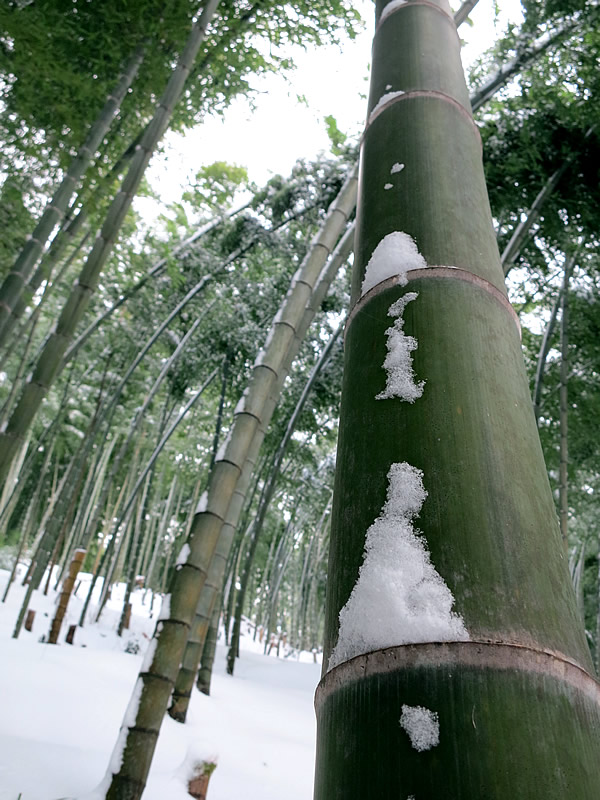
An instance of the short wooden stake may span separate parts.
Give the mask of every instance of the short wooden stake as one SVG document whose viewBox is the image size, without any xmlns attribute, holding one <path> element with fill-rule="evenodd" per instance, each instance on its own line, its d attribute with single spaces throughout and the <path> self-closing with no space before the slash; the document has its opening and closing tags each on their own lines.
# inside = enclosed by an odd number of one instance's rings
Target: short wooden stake
<svg viewBox="0 0 600 800">
<path fill-rule="evenodd" d="M 67 608 L 70 597 L 79 571 L 83 563 L 86 553 L 85 549 L 77 549 L 74 553 L 66 578 L 64 579 L 56 611 L 51 627 L 48 639 L 48 643 L 56 644 L 57 643 L 60 630 Z"/>
<path fill-rule="evenodd" d="M 74 641 L 74 637 L 77 627 L 76 623 L 69 626 L 69 627 L 65 640 L 67 643 L 73 645 Z"/>
<path fill-rule="evenodd" d="M 31 632 L 36 612 L 34 611 L 36 610 L 28 609 L 24 625 L 26 630 Z"/>
</svg>

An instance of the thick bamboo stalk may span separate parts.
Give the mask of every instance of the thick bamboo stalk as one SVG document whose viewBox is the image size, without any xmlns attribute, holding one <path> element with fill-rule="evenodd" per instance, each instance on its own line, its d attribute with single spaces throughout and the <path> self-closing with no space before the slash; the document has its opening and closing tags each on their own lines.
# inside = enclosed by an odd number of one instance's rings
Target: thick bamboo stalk
<svg viewBox="0 0 600 800">
<path fill-rule="evenodd" d="M 591 663 L 574 596 L 534 418 L 520 346 L 517 317 L 507 301 L 482 170 L 479 135 L 473 121 L 460 61 L 460 45 L 446 0 L 412 0 L 383 15 L 386 2 L 377 0 L 368 124 L 363 137 L 352 302 L 346 334 L 345 363 L 330 551 L 323 678 L 317 691 L 317 754 L 315 800 L 378 798 L 486 797 L 491 800 L 593 798 L 600 790 L 596 729 L 600 723 L 600 688 L 590 675 Z M 404 384 L 398 385 L 388 354 L 404 355 Z M 375 109 L 391 83 L 395 94 Z M 387 260 L 379 259 L 386 236 Z"/>
<path fill-rule="evenodd" d="M 74 587 L 75 581 L 84 561 L 86 553 L 85 549 L 78 549 L 74 551 L 68 573 L 64 580 L 55 614 L 51 626 L 48 638 L 48 643 L 55 644 L 57 643 L 60 630 L 67 609 L 68 603 Z"/>
<path fill-rule="evenodd" d="M 64 215 L 78 183 L 92 161 L 137 73 L 144 56 L 144 48 L 140 46 L 136 50 L 119 79 L 117 86 L 108 98 L 98 118 L 91 127 L 84 143 L 81 147 L 66 173 L 60 185 L 42 215 L 34 231 L 0 289 L 0 347 L 14 324 L 13 310 L 51 234 Z"/>
<path fill-rule="evenodd" d="M 184 652 L 181 665 L 177 675 L 168 712 L 171 717 L 180 722 L 185 722 L 192 690 L 205 644 L 206 637 L 218 598 L 222 592 L 226 569 L 243 506 L 246 498 L 246 494 L 255 470 L 255 465 L 264 437 L 264 431 L 261 427 L 260 434 L 255 437 L 242 474 L 235 491 L 217 545 L 214 556 L 210 564 L 207 578 L 202 589 Z"/>
<path fill-rule="evenodd" d="M 49 338 L 27 385 L 5 431 L 0 436 L 0 482 L 4 478 L 18 446 L 30 425 L 43 399 L 63 365 L 63 358 L 95 290 L 102 270 L 110 254 L 124 219 L 130 207 L 154 150 L 168 126 L 174 107 L 181 95 L 199 48 L 205 36 L 206 30 L 218 4 L 218 0 L 208 0 L 199 18 L 194 24 L 184 50 L 173 72 L 151 122 L 146 130 L 119 192 L 110 207 L 100 233 L 77 281 L 62 311 L 55 330 Z"/>
<path fill-rule="evenodd" d="M 199 691 L 206 695 L 210 695 L 210 690 L 218 633 L 219 622 L 221 613 L 221 603 L 222 597 L 219 597 L 216 602 L 214 608 L 209 628 L 202 653 L 199 672 L 198 671 L 197 687 Z"/>
</svg>

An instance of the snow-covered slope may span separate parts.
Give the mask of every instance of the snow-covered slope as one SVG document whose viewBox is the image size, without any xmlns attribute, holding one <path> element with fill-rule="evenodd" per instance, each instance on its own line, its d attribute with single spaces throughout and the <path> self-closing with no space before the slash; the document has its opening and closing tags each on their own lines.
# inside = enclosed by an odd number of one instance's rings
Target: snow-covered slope
<svg viewBox="0 0 600 800">
<path fill-rule="evenodd" d="M 99 624 L 77 630 L 74 647 L 63 643 L 68 623 L 77 621 L 89 576 L 85 578 L 70 608 L 58 646 L 40 643 L 38 639 L 49 631 L 54 599 L 36 592 L 29 606 L 37 611 L 32 633 L 23 630 L 18 640 L 10 638 L 24 590 L 17 580 L 5 604 L 0 604 L 0 697 L 0 800 L 55 800 L 66 797 L 84 799 L 102 779 L 154 624 L 148 616 L 150 597 L 143 605 L 144 590 L 135 591 L 132 629 L 120 639 L 115 633 L 123 595 L 116 590 Z M 208 800 L 309 800 L 312 796 L 315 727 L 312 697 L 321 669 L 307 653 L 305 659 L 267 657 L 257 652 L 258 646 L 247 633 L 242 642 L 243 649 L 233 679 L 225 674 L 225 648 L 219 645 L 210 698 L 194 690 L 187 723 L 181 726 L 166 716 L 143 800 L 190 800 L 184 785 L 194 761 L 214 755 L 219 763 L 210 781 Z M 3 592 L 9 573 L 0 569 L 0 596 Z M 141 646 L 137 654 L 123 652 L 129 642 L 129 650 Z"/>
</svg>

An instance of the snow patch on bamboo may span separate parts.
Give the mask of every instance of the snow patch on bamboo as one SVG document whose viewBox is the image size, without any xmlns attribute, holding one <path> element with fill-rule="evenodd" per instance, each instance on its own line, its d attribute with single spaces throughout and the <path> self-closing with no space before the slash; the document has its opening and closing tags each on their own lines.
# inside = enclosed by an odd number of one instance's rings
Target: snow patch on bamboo
<svg viewBox="0 0 600 800">
<path fill-rule="evenodd" d="M 439 744 L 439 734 L 440 730 L 438 713 L 430 710 L 422 706 L 411 706 L 404 704 L 402 707 L 402 713 L 400 719 L 400 724 L 409 736 L 413 748 L 420 752 L 428 750 Z"/>
<path fill-rule="evenodd" d="M 393 188 L 393 184 L 391 183 L 387 183 L 384 185 L 384 189 L 387 190 L 389 190 Z"/>
<path fill-rule="evenodd" d="M 187 563 L 191 550 L 190 545 L 186 542 L 182 547 L 178 555 L 176 562 L 176 567 Z"/>
<path fill-rule="evenodd" d="M 215 457 L 215 462 L 224 460 L 227 449 L 231 440 L 232 432 L 233 429 L 230 430 L 220 446 Z"/>
<path fill-rule="evenodd" d="M 236 406 L 234 410 L 234 416 L 241 413 L 245 410 L 245 401 L 248 396 L 250 388 L 246 387 Z"/>
<path fill-rule="evenodd" d="M 376 395 L 376 399 L 387 399 L 396 397 L 411 403 L 422 396 L 425 381 L 416 382 L 414 373 L 411 353 L 418 348 L 418 343 L 415 337 L 405 335 L 403 328 L 404 324 L 403 313 L 407 304 L 418 297 L 418 293 L 412 292 L 406 294 L 390 306 L 387 314 L 391 317 L 396 318 L 394 324 L 386 330 L 388 352 L 383 364 L 387 374 L 386 388 Z"/>
<path fill-rule="evenodd" d="M 390 171 L 390 174 L 396 174 L 401 172 L 405 167 L 406 166 L 402 163 L 398 162 L 394 163 Z"/>
<path fill-rule="evenodd" d="M 201 496 L 197 505 L 195 513 L 198 514 L 206 512 L 208 504 L 208 495 L 207 491 L 204 491 Z"/>
<path fill-rule="evenodd" d="M 338 641 L 328 661 L 328 670 L 354 657 L 378 649 L 405 644 L 436 641 L 466 641 L 470 638 L 461 616 L 452 611 L 454 596 L 431 562 L 426 540 L 412 525 L 428 495 L 423 485 L 423 472 L 407 463 L 393 463 L 388 473 L 387 499 L 380 514 L 367 531 L 363 561 L 357 581 L 347 602 L 339 613 L 340 624 Z"/>
<path fill-rule="evenodd" d="M 143 688 L 143 681 L 141 677 L 138 677 L 127 708 L 115 747 L 111 755 L 109 763 L 108 772 L 113 775 L 119 772 L 121 768 L 123 760 L 123 756 L 129 728 L 135 725 L 138 710 Z"/>
<path fill-rule="evenodd" d="M 169 593 L 163 596 L 161 608 L 158 620 L 165 620 L 170 619 L 170 610 L 171 594 Z"/>
<path fill-rule="evenodd" d="M 140 671 L 140 673 L 144 673 L 148 671 L 153 661 L 158 645 L 158 640 L 155 635 L 150 641 L 146 650 Z M 163 623 L 158 623 L 161 625 Z"/>
<path fill-rule="evenodd" d="M 369 125 L 378 114 L 380 109 L 388 103 L 391 102 L 398 97 L 406 93 L 401 90 L 384 93 L 373 108 L 369 116 L 368 121 Z"/>
<path fill-rule="evenodd" d="M 365 295 L 368 291 L 379 283 L 391 277 L 398 277 L 400 286 L 408 283 L 406 274 L 409 270 L 426 268 L 427 264 L 411 236 L 403 232 L 396 231 L 386 235 L 377 245 L 367 265 L 361 289 L 361 297 Z"/>
</svg>

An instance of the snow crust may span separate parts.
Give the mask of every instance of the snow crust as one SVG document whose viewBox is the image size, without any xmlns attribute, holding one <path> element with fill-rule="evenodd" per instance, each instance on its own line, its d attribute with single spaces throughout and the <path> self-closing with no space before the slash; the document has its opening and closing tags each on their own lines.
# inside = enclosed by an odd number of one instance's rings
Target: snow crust
<svg viewBox="0 0 600 800">
<path fill-rule="evenodd" d="M 405 285 L 407 281 L 406 272 L 410 270 L 426 268 L 428 264 L 419 252 L 416 244 L 410 235 L 397 231 L 388 234 L 378 243 L 367 265 L 361 289 L 361 296 L 365 295 L 368 291 L 379 283 L 391 277 L 398 276 L 400 285 Z"/>
<path fill-rule="evenodd" d="M 141 678 L 138 678 L 125 713 L 116 744 L 110 758 L 108 770 L 109 774 L 114 774 L 118 773 L 122 765 L 123 754 L 126 742 L 129 727 L 135 725 L 138 710 L 143 688 L 143 682 Z"/>
<path fill-rule="evenodd" d="M 165 594 L 162 600 L 161 610 L 159 615 L 158 620 L 164 620 L 170 618 L 170 608 L 171 594 Z"/>
<path fill-rule="evenodd" d="M 404 94 L 405 92 L 401 90 L 384 93 L 380 98 L 377 103 L 372 110 L 369 116 L 368 123 L 370 124 L 379 111 L 379 109 L 389 102 L 400 96 Z"/>
<path fill-rule="evenodd" d="M 182 547 L 179 553 L 176 561 L 176 565 L 182 565 L 186 563 L 189 557 L 191 550 L 190 545 L 186 542 Z"/>
<path fill-rule="evenodd" d="M 367 531 L 363 561 L 356 584 L 339 615 L 340 624 L 338 641 L 329 659 L 328 670 L 360 654 L 392 646 L 420 642 L 470 640 L 462 616 L 452 611 L 454 600 L 452 593 L 432 564 L 425 538 L 412 525 L 428 495 L 423 483 L 423 472 L 405 462 L 392 464 L 388 473 L 387 499 L 380 514 Z"/>
<path fill-rule="evenodd" d="M 243 392 L 234 410 L 234 416 L 244 411 L 245 409 L 245 401 L 248 395 L 249 391 L 249 387 L 246 387 Z"/>
<path fill-rule="evenodd" d="M 395 319 L 394 325 L 386 330 L 388 352 L 383 364 L 387 374 L 386 386 L 384 390 L 376 395 L 376 399 L 388 399 L 396 397 L 411 403 L 422 396 L 425 381 L 416 382 L 414 373 L 411 353 L 418 348 L 418 343 L 415 337 L 406 335 L 403 330 L 404 322 L 403 315 L 406 305 L 418 297 L 418 293 L 409 292 L 391 305 L 387 314 Z"/>
<path fill-rule="evenodd" d="M 153 637 L 150 641 L 143 660 L 141 668 L 141 672 L 147 672 L 152 664 L 156 650 L 158 646 L 158 639 Z M 158 624 L 162 627 L 162 623 Z"/>
<path fill-rule="evenodd" d="M 272 342 L 275 334 L 275 329 L 274 324 L 270 329 L 267 338 L 263 347 L 258 353 L 253 366 L 256 367 L 262 365 Z"/>
<path fill-rule="evenodd" d="M 195 512 L 196 514 L 203 513 L 207 510 L 208 496 L 207 491 L 204 491 L 200 497 L 197 507 Z"/>
<path fill-rule="evenodd" d="M 218 449 L 215 459 L 216 463 L 218 461 L 224 460 L 227 448 L 229 444 L 231 438 L 232 432 L 232 428 L 230 430 Z"/>
<path fill-rule="evenodd" d="M 385 19 L 398 8 L 405 4 L 408 0 L 390 0 L 387 5 L 383 9 L 380 18 L 380 24 Z"/>
<path fill-rule="evenodd" d="M 440 730 L 438 713 L 430 710 L 422 706 L 410 706 L 406 704 L 402 706 L 402 713 L 400 719 L 400 724 L 409 736 L 413 748 L 420 752 L 428 750 L 439 744 L 439 734 Z"/>
</svg>

